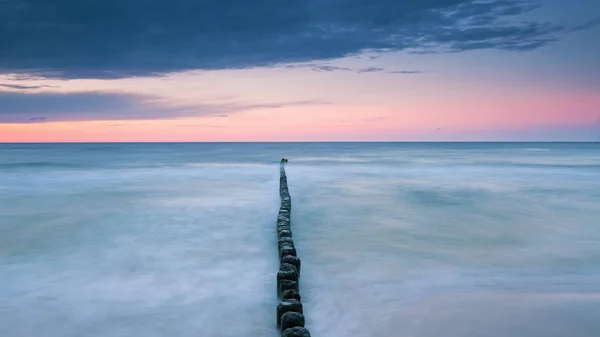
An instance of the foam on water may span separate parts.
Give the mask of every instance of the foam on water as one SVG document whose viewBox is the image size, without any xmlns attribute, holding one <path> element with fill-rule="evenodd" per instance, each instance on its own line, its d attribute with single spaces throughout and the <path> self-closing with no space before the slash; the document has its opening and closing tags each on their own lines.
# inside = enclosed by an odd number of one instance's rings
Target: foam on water
<svg viewBox="0 0 600 337">
<path fill-rule="evenodd" d="M 439 336 L 466 337 L 595 336 L 600 327 L 600 207 L 600 171 L 593 166 L 600 162 L 600 147 L 593 144 L 127 144 L 31 145 L 0 145 L 0 332 L 6 337 L 44 336 L 278 336 L 275 321 L 275 276 L 277 264 L 274 224 L 278 208 L 278 159 L 288 157 L 287 174 L 293 201 L 292 225 L 298 252 L 303 260 L 301 289 L 308 326 L 313 336 Z"/>
</svg>

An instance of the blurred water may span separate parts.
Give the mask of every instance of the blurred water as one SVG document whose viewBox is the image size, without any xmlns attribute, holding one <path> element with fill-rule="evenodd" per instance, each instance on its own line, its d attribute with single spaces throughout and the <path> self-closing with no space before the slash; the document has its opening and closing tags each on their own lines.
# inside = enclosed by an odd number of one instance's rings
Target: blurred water
<svg viewBox="0 0 600 337">
<path fill-rule="evenodd" d="M 334 143 L 202 144 L 0 144 L 0 335 L 8 337 L 35 336 L 61 337 L 114 336 L 275 336 L 275 274 L 278 266 L 274 228 L 278 205 L 278 159 L 288 157 L 288 180 L 294 204 L 292 222 L 295 240 L 303 265 L 301 286 L 308 327 L 314 337 L 371 336 L 491 336 L 597 336 L 600 319 L 600 144 L 504 143 Z"/>
</svg>

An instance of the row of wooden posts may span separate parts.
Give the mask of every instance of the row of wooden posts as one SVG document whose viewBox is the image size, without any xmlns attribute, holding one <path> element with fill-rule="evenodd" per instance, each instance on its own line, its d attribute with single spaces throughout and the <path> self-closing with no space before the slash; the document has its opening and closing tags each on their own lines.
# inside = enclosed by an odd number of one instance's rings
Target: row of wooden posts
<svg viewBox="0 0 600 337">
<path fill-rule="evenodd" d="M 298 257 L 292 236 L 291 225 L 291 199 L 287 183 L 287 179 L 284 166 L 288 159 L 282 158 L 280 164 L 280 189 L 281 205 L 277 219 L 277 229 L 278 247 L 280 266 L 277 275 L 277 289 L 279 302 L 277 306 L 277 327 L 281 329 L 281 337 L 310 337 L 310 333 L 305 327 L 305 318 L 303 314 L 303 308 L 299 291 L 299 284 L 301 261 Z"/>
</svg>

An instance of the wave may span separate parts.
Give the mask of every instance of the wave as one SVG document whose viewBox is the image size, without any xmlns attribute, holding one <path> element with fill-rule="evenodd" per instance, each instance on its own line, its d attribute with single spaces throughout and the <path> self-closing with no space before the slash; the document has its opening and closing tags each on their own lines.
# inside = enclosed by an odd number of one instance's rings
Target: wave
<svg viewBox="0 0 600 337">
<path fill-rule="evenodd" d="M 299 158 L 295 158 L 289 159 L 294 161 L 295 162 L 332 162 L 353 163 L 363 163 L 368 162 L 371 160 L 361 158 L 353 157 L 297 157 Z"/>
<path fill-rule="evenodd" d="M 41 162 L 18 162 L 0 163 L 0 169 L 13 169 L 30 168 L 34 169 L 53 168 L 69 168 L 82 167 L 86 165 L 58 162 L 45 162 L 39 161 Z"/>
<path fill-rule="evenodd" d="M 477 163 L 473 165 L 482 164 L 483 166 L 496 167 L 504 167 L 527 168 L 556 168 L 575 169 L 579 168 L 583 169 L 600 168 L 600 163 L 596 162 L 586 161 L 581 161 L 563 162 L 555 161 L 557 162 L 542 161 L 508 160 L 506 161 L 499 161 L 495 162 L 493 161 Z"/>
<path fill-rule="evenodd" d="M 122 147 L 112 146 L 93 146 L 89 147 L 85 147 L 81 149 L 82 151 L 87 152 L 107 152 L 122 151 L 123 149 Z"/>
<path fill-rule="evenodd" d="M 526 151 L 543 152 L 549 152 L 550 150 L 551 149 L 543 148 L 526 148 L 522 150 Z"/>
</svg>

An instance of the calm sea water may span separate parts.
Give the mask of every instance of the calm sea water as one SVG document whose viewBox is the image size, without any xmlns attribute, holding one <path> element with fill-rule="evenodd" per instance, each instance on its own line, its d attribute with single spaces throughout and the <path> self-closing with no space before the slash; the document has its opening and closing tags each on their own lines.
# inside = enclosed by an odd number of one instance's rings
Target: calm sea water
<svg viewBox="0 0 600 337">
<path fill-rule="evenodd" d="M 278 160 L 288 157 L 287 174 L 294 205 L 292 223 L 297 249 L 303 263 L 301 288 L 308 327 L 314 337 L 440 337 L 598 336 L 600 329 L 600 144 L 409 143 L 391 144 L 361 143 L 276 143 L 266 144 L 0 144 L 0 335 L 7 337 L 71 337 L 278 336 L 275 324 L 275 277 L 277 266 L 275 220 L 279 205 L 278 186 Z"/>
</svg>

